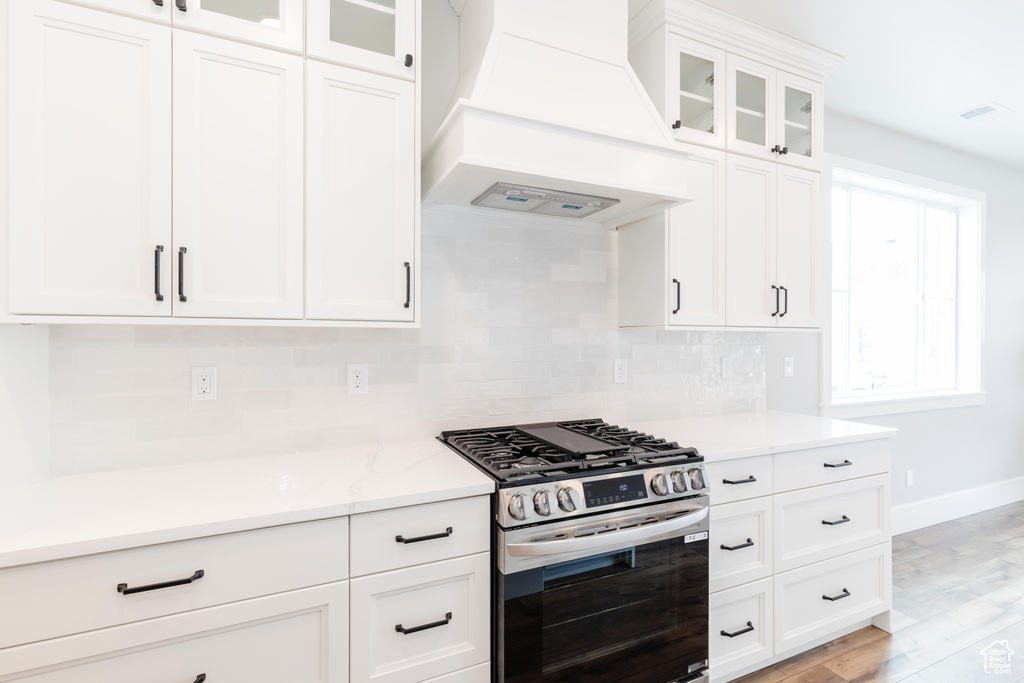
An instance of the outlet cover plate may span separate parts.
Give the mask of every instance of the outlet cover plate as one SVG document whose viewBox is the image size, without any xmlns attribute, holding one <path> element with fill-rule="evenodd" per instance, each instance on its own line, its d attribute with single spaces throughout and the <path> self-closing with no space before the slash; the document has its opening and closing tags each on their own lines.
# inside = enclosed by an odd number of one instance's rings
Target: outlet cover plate
<svg viewBox="0 0 1024 683">
<path fill-rule="evenodd" d="M 360 364 L 350 364 L 346 365 L 348 394 L 353 395 L 368 393 L 368 365 L 364 363 Z"/>
<path fill-rule="evenodd" d="M 192 367 L 192 401 L 202 401 L 215 400 L 217 397 L 216 367 Z"/>
</svg>

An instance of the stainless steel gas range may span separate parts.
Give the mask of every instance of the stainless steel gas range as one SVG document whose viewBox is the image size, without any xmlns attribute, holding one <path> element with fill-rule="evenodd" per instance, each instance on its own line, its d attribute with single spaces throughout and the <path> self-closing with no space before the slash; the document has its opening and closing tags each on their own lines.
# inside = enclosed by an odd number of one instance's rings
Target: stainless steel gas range
<svg viewBox="0 0 1024 683">
<path fill-rule="evenodd" d="M 494 497 L 494 680 L 503 683 L 663 683 L 707 680 L 708 655 L 708 486 L 701 456 L 693 449 L 593 419 L 444 432 L 440 439 L 496 480 L 499 489 Z"/>
</svg>

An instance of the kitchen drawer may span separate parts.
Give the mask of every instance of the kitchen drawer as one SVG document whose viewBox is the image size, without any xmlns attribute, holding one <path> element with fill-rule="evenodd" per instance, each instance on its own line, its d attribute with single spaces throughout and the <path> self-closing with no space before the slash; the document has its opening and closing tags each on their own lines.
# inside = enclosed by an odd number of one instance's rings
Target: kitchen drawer
<svg viewBox="0 0 1024 683">
<path fill-rule="evenodd" d="M 491 508 L 489 496 L 468 498 L 357 515 L 351 518 L 351 576 L 359 576 L 487 551 L 490 547 Z"/>
<path fill-rule="evenodd" d="M 882 439 L 776 454 L 774 462 L 775 491 L 779 492 L 799 489 L 883 473 L 890 471 L 891 439 Z"/>
<path fill-rule="evenodd" d="M 771 455 L 716 462 L 710 462 L 705 465 L 711 489 L 711 501 L 713 505 L 769 495 L 773 492 L 773 468 Z"/>
<path fill-rule="evenodd" d="M 351 588 L 351 672 L 353 681 L 383 683 L 414 683 L 489 661 L 490 651 L 490 553 L 481 553 L 445 561 L 354 579 Z M 399 627 L 410 632 L 400 632 Z"/>
<path fill-rule="evenodd" d="M 891 546 L 888 542 L 829 560 L 774 576 L 775 636 L 775 649 L 781 653 L 844 627 L 888 610 L 891 604 Z"/>
<path fill-rule="evenodd" d="M 774 568 L 777 573 L 880 543 L 890 539 L 889 522 L 890 494 L 888 473 L 834 484 L 791 492 L 774 496 L 773 524 Z"/>
<path fill-rule="evenodd" d="M 721 505 L 712 506 L 710 510 L 710 592 L 715 592 L 772 575 L 772 501 L 771 496 Z"/>
<path fill-rule="evenodd" d="M 489 661 L 485 663 L 464 669 L 424 681 L 423 683 L 490 683 L 491 679 L 491 665 Z"/>
<path fill-rule="evenodd" d="M 320 586 L 47 641 L 0 651 L 0 681 L 26 683 L 109 683 L 114 682 L 191 683 L 204 674 L 210 683 L 345 683 L 348 679 L 347 649 L 348 645 L 348 581 Z"/>
<path fill-rule="evenodd" d="M 5 618 L 0 619 L 0 648 L 148 619 L 345 579 L 348 565 L 348 518 L 333 519 L 189 540 L 0 570 L 0 587 Z M 119 584 L 126 584 L 129 590 L 195 576 L 202 569 L 203 575 L 192 583 L 130 594 L 118 591 Z"/>
<path fill-rule="evenodd" d="M 717 679 L 769 658 L 773 656 L 773 601 L 772 578 L 767 578 L 749 584 L 712 594 L 710 600 L 709 635 L 710 667 L 712 675 Z"/>
</svg>

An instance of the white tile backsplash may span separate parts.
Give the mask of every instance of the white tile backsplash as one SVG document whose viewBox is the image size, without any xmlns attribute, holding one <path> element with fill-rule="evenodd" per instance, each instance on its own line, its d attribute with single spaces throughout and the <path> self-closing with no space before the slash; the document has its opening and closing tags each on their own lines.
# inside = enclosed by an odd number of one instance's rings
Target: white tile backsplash
<svg viewBox="0 0 1024 683">
<path fill-rule="evenodd" d="M 591 417 L 612 409 L 632 421 L 765 408 L 764 333 L 617 330 L 616 233 L 596 228 L 541 225 L 520 219 L 496 219 L 437 212 L 424 216 L 422 244 L 423 328 L 414 330 L 181 326 L 53 326 L 50 337 L 52 469 L 62 473 L 325 448 L 375 440 L 433 436 L 445 429 L 493 425 L 510 420 Z M 218 367 L 218 400 L 203 402 L 190 401 L 191 366 Z M 370 393 L 350 396 L 345 388 L 345 364 L 368 363 Z M 615 358 L 628 359 L 628 384 L 612 384 L 612 363 Z M 720 377 L 720 358 L 733 358 L 733 376 L 725 381 Z"/>
</svg>

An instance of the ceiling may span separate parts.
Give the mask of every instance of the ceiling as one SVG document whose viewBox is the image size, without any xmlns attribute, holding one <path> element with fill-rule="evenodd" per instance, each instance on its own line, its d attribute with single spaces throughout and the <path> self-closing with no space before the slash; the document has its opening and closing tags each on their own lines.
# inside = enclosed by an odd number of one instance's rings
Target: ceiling
<svg viewBox="0 0 1024 683">
<path fill-rule="evenodd" d="M 826 80 L 826 108 L 984 157 L 1024 170 L 1024 22 L 1024 0 L 702 0 L 706 4 L 846 57 L 843 62 Z M 1017 113 L 968 121 L 955 115 L 994 101 Z"/>
</svg>

